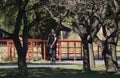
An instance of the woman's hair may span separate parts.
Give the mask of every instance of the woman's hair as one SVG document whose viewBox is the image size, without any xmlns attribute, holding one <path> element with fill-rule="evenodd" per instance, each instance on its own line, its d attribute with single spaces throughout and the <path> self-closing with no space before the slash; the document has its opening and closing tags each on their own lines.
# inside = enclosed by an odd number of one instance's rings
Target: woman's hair
<svg viewBox="0 0 120 78">
<path fill-rule="evenodd" d="M 55 33 L 55 30 L 53 29 L 51 29 L 51 33 Z"/>
</svg>

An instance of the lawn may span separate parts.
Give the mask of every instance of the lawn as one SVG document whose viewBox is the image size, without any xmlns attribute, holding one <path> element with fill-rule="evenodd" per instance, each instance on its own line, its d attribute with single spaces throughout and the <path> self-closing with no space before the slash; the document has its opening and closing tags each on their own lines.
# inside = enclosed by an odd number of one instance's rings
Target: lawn
<svg viewBox="0 0 120 78">
<path fill-rule="evenodd" d="M 69 66 L 65 67 L 67 66 L 59 67 L 54 67 L 48 68 L 50 67 L 46 68 L 47 67 L 43 68 L 29 68 L 29 74 L 27 76 L 23 76 L 19 74 L 18 75 L 18 70 L 14 68 L 10 69 L 0 69 L 0 78 L 120 78 L 120 72 L 115 73 L 111 74 L 105 72 L 105 69 L 103 65 L 102 66 L 100 65 L 98 66 L 90 72 L 86 72 L 82 70 L 82 66 Z"/>
</svg>

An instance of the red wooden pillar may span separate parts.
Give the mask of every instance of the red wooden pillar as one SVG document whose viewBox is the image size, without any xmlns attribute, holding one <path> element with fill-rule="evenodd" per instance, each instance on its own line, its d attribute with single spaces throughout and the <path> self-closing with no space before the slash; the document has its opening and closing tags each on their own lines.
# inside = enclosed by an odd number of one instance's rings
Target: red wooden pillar
<svg viewBox="0 0 120 78">
<path fill-rule="evenodd" d="M 74 61 L 76 61 L 76 42 L 74 42 Z"/>
<path fill-rule="evenodd" d="M 13 41 L 9 41 L 9 59 L 11 64 L 12 62 L 12 46 L 13 48 L 12 44 L 13 46 Z"/>
<path fill-rule="evenodd" d="M 98 49 L 97 53 L 98 51 L 98 59 L 100 59 L 100 58 L 99 54 L 100 56 L 99 51 L 99 46 L 97 46 L 97 51 Z"/>
<path fill-rule="evenodd" d="M 70 55 L 69 46 L 69 42 L 67 40 L 67 56 L 69 60 L 69 53 Z"/>
<path fill-rule="evenodd" d="M 46 46 L 45 41 L 43 41 L 44 51 L 44 61 L 46 61 Z"/>
<path fill-rule="evenodd" d="M 10 53 L 9 55 L 10 63 L 12 63 L 12 46 L 11 44 L 9 52 L 10 50 L 9 54 Z"/>
<path fill-rule="evenodd" d="M 9 47 L 9 41 L 5 41 L 7 42 L 7 49 L 6 54 L 8 58 L 9 56 L 9 50 L 10 52 Z"/>
<path fill-rule="evenodd" d="M 38 48 L 38 41 L 36 41 L 36 47 L 37 53 L 36 51 L 37 55 L 37 59 L 38 57 L 38 53 L 39 55 Z"/>
<path fill-rule="evenodd" d="M 33 48 L 33 41 L 31 40 L 27 41 L 29 42 L 29 45 L 27 46 L 29 46 L 27 54 L 28 57 L 27 57 L 29 61 L 30 61 L 30 60 L 32 56 L 31 53 L 33 52 L 31 52 Z"/>
<path fill-rule="evenodd" d="M 59 61 L 61 61 L 61 41 L 58 41 L 58 51 L 59 57 Z"/>
<path fill-rule="evenodd" d="M 80 40 L 81 48 L 80 46 L 81 50 L 81 59 L 83 59 L 83 53 L 82 42 Z"/>
</svg>

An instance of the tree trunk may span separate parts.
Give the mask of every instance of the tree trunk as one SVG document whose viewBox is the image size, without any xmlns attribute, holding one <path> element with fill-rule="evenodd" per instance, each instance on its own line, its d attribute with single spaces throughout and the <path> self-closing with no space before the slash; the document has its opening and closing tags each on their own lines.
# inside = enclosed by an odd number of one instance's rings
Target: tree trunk
<svg viewBox="0 0 120 78">
<path fill-rule="evenodd" d="M 93 46 L 92 42 L 90 42 L 88 43 L 89 51 L 89 55 L 90 63 L 90 67 L 91 69 L 95 67 L 95 63 L 94 56 Z"/>
<path fill-rule="evenodd" d="M 113 60 L 112 53 L 111 49 L 110 51 L 111 44 L 106 44 L 108 43 L 104 44 L 103 55 L 105 63 L 107 73 L 108 72 L 117 72 L 117 68 Z"/>
<path fill-rule="evenodd" d="M 27 68 L 26 59 L 27 50 L 26 50 L 22 47 L 21 42 L 18 37 L 14 37 L 14 39 L 13 40 L 17 51 L 18 57 L 18 68 L 20 73 L 24 75 L 26 75 L 28 72 Z"/>
<path fill-rule="evenodd" d="M 27 75 L 28 71 L 27 67 L 26 58 L 25 58 L 21 55 L 19 56 L 18 57 L 18 68 L 20 73 L 24 75 Z"/>
<path fill-rule="evenodd" d="M 113 62 L 116 66 L 118 68 L 117 56 L 116 51 L 116 45 L 115 44 L 111 44 L 110 47 L 110 49 L 112 53 Z"/>
<path fill-rule="evenodd" d="M 89 51 L 87 39 L 82 39 L 83 47 L 83 67 L 85 71 L 90 71 L 91 69 L 90 68 L 89 55 Z"/>
</svg>

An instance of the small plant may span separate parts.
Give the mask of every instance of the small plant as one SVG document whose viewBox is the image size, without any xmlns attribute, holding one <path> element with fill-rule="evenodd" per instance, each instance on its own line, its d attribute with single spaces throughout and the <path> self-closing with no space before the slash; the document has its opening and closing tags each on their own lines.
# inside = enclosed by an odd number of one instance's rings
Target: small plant
<svg viewBox="0 0 120 78">
<path fill-rule="evenodd" d="M 1 57 L 1 59 L 3 62 L 7 62 L 10 61 L 9 58 L 10 57 Z"/>
</svg>

